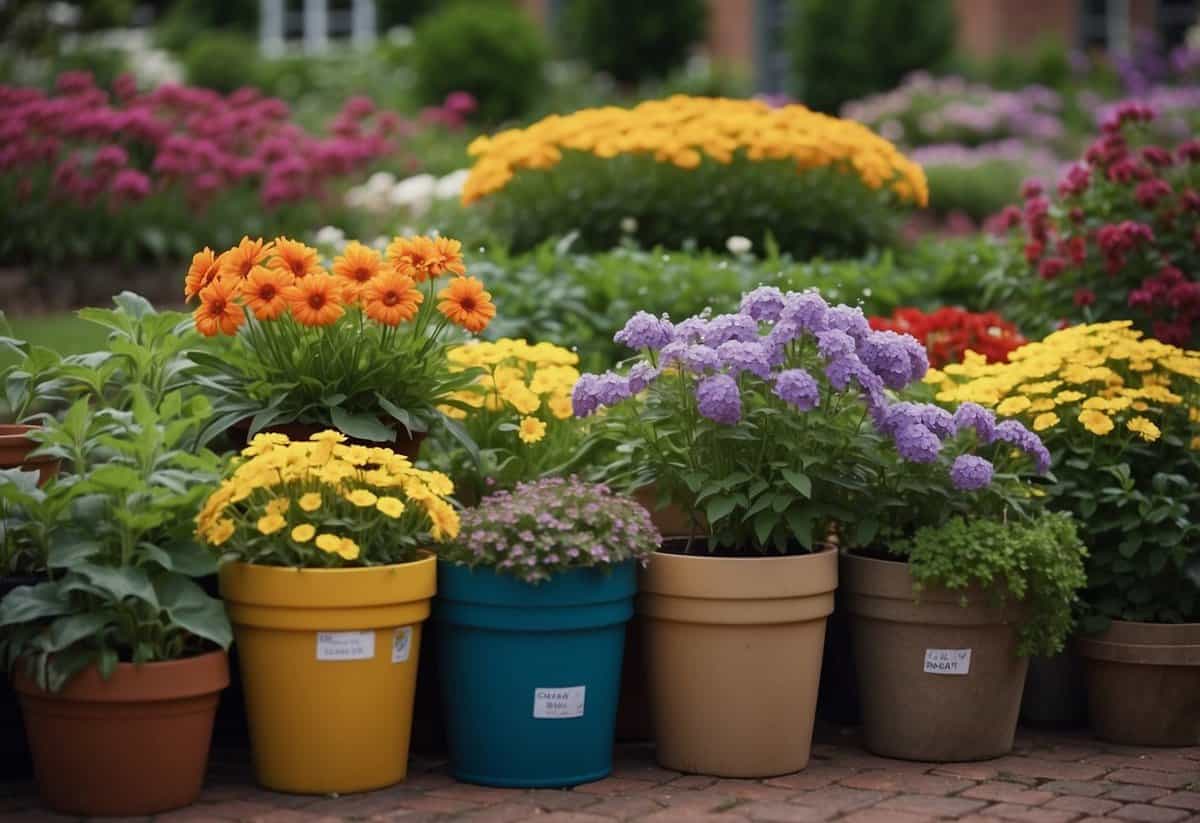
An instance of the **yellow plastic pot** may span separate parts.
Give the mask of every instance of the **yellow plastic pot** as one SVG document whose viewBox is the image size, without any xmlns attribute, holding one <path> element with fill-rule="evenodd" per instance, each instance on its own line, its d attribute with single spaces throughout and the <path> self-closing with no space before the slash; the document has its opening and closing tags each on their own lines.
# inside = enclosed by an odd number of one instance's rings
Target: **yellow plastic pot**
<svg viewBox="0 0 1200 823">
<path fill-rule="evenodd" d="M 405 779 L 422 627 L 430 612 L 430 601 L 436 591 L 436 558 L 429 555 L 408 564 L 348 569 L 300 569 L 231 563 L 220 570 L 220 587 L 234 629 L 239 653 L 256 776 L 261 786 L 278 791 L 307 794 L 345 793 L 374 790 Z"/>
</svg>

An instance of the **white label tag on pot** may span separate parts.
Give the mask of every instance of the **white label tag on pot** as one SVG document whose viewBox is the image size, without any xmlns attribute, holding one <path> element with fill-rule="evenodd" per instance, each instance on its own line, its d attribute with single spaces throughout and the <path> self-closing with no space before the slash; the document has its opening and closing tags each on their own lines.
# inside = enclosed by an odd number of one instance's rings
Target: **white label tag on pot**
<svg viewBox="0 0 1200 823">
<path fill-rule="evenodd" d="M 316 660 L 325 661 L 338 661 L 372 659 L 375 654 L 375 631 L 365 631 L 361 632 L 317 632 Z"/>
<path fill-rule="evenodd" d="M 926 649 L 924 661 L 924 673 L 952 675 L 964 675 L 969 674 L 972 649 Z"/>
<path fill-rule="evenodd" d="M 412 633 L 413 631 L 411 626 L 404 626 L 396 629 L 393 636 L 391 663 L 398 663 L 406 662 L 409 658 L 412 640 Z"/>
<path fill-rule="evenodd" d="M 582 686 L 557 688 L 535 688 L 533 714 L 534 719 L 562 719 L 582 717 L 584 713 L 586 687 Z"/>
</svg>

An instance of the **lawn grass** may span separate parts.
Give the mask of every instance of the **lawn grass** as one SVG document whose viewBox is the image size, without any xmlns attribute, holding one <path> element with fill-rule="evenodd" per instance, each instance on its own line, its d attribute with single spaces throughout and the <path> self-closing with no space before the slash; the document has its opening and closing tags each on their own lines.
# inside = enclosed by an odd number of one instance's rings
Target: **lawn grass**
<svg viewBox="0 0 1200 823">
<path fill-rule="evenodd" d="M 82 320 L 73 313 L 54 314 L 14 317 L 6 317 L 7 329 L 4 321 L 0 321 L 0 334 L 52 349 L 63 355 L 75 354 L 99 350 L 104 346 L 108 331 L 104 326 Z M 15 356 L 6 351 L 0 351 L 0 370 L 14 363 Z"/>
</svg>

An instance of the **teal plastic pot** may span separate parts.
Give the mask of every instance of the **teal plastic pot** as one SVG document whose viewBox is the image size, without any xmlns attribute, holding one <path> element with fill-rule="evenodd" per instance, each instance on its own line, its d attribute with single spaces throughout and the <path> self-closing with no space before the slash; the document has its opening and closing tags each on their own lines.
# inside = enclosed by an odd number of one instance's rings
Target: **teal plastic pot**
<svg viewBox="0 0 1200 823">
<path fill-rule="evenodd" d="M 606 569 L 574 569 L 536 586 L 488 569 L 439 563 L 439 593 L 434 603 L 443 702 L 451 770 L 456 780 L 505 787 L 563 787 L 598 780 L 610 774 L 626 622 L 631 618 L 636 587 L 636 567 L 632 561 Z"/>
</svg>

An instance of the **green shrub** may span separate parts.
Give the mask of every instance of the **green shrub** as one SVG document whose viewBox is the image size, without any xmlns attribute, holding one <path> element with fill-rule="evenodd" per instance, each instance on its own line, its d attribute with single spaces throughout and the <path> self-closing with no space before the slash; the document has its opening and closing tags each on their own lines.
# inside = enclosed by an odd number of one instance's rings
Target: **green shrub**
<svg viewBox="0 0 1200 823">
<path fill-rule="evenodd" d="M 521 12 L 505 3 L 483 3 L 478 0 L 462 0 L 422 18 L 417 25 L 413 49 L 413 67 L 416 77 L 416 90 L 423 103 L 434 105 L 442 103 L 451 91 L 470 92 L 478 102 L 477 117 L 486 122 L 495 122 L 519 116 L 529 110 L 544 85 L 545 44 L 538 27 Z"/>
<path fill-rule="evenodd" d="M 187 81 L 193 85 L 205 87 L 224 93 L 233 91 L 240 87 L 258 85 L 261 66 L 255 41 L 244 35 L 231 32 L 213 31 L 194 36 L 183 57 Z"/>
<path fill-rule="evenodd" d="M 594 69 L 611 75 L 619 84 L 631 85 L 650 79 L 663 78 L 686 62 L 691 47 L 705 36 L 707 29 L 707 3 L 703 0 L 659 0 L 650 4 L 640 0 L 570 0 L 565 12 L 565 33 L 574 53 L 584 58 Z"/>
<path fill-rule="evenodd" d="M 161 47 L 179 53 L 185 52 L 196 37 L 215 29 L 241 32 L 251 37 L 256 34 L 259 21 L 259 3 L 242 0 L 171 0 L 169 7 L 156 26 L 156 39 Z"/>
<path fill-rule="evenodd" d="M 893 87 L 903 76 L 917 69 L 938 67 L 950 57 L 954 44 L 956 23 L 951 0 L 791 0 L 788 39 L 796 96 L 807 105 L 819 111 L 836 112 L 844 102 Z"/>
<path fill-rule="evenodd" d="M 977 165 L 925 165 L 930 192 L 930 208 L 939 216 L 961 211 L 976 221 L 982 221 L 1019 199 L 1021 183 L 1028 175 L 1028 171 L 1022 164 L 999 159 L 982 162 Z"/>
</svg>

